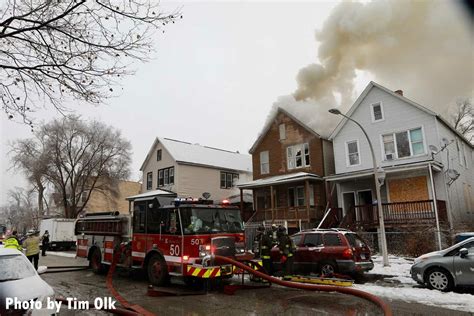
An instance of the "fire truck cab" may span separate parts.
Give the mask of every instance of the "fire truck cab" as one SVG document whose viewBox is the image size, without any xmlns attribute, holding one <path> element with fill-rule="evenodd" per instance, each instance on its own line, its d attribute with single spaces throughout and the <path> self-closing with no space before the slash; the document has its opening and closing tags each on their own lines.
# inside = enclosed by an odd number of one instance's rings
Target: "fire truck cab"
<svg viewBox="0 0 474 316">
<path fill-rule="evenodd" d="M 186 198 L 174 198 L 170 196 L 155 196 L 150 198 L 131 200 L 130 215 L 111 213 L 90 214 L 76 221 L 77 249 L 77 256 L 87 258 L 95 272 L 103 272 L 116 258 L 118 266 L 135 269 L 145 269 L 150 282 L 155 285 L 162 285 L 168 282 L 170 276 L 183 276 L 186 280 L 228 277 L 233 275 L 233 266 L 217 262 L 213 259 L 213 255 L 232 257 L 244 252 L 244 228 L 239 209 L 226 203 L 216 204 L 209 200 Z"/>
</svg>

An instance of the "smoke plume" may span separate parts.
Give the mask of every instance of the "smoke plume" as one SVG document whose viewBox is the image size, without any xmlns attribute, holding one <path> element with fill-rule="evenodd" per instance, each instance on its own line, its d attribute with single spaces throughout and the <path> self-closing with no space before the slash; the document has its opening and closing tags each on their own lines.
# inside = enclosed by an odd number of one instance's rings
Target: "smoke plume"
<svg viewBox="0 0 474 316">
<path fill-rule="evenodd" d="M 312 109 L 311 116 L 317 115 L 313 122 L 320 121 L 324 125 L 315 127 L 320 131 L 334 126 L 327 109 L 339 104 L 342 110 L 346 110 L 354 102 L 354 80 L 356 76 L 356 70 L 369 72 L 377 82 L 393 90 L 402 89 L 405 96 L 446 116 L 447 107 L 458 97 L 472 96 L 474 87 L 473 30 L 472 23 L 457 2 L 451 1 L 375 1 L 370 3 L 344 2 L 335 7 L 321 29 L 316 34 L 316 39 L 320 44 L 318 50 L 319 63 L 311 64 L 301 69 L 297 75 L 297 89 L 293 95 L 295 100 L 281 99 L 274 106 L 291 107 L 291 111 L 297 110 L 296 105 Z M 302 116 L 310 116 L 308 112 Z"/>
</svg>

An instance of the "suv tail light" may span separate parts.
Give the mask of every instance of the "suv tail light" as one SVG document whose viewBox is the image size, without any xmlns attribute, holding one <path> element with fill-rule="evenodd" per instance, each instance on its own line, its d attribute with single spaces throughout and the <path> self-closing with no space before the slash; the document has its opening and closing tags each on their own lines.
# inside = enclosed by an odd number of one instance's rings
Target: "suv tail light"
<svg viewBox="0 0 474 316">
<path fill-rule="evenodd" d="M 349 248 L 348 248 L 344 250 L 342 254 L 342 257 L 346 259 L 352 259 L 353 257 L 353 251 Z"/>
</svg>

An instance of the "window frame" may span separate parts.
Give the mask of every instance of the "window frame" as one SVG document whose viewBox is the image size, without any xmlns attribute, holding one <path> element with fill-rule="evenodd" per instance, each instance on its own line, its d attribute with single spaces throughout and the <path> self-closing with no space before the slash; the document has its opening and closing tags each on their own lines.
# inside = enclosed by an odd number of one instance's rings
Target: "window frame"
<svg viewBox="0 0 474 316">
<path fill-rule="evenodd" d="M 156 158 L 157 156 L 157 161 L 161 161 L 162 159 L 162 149 L 158 149 L 156 155 L 157 153 Z"/>
<path fill-rule="evenodd" d="M 259 155 L 260 161 L 260 174 L 269 174 L 270 172 L 269 155 L 269 151 L 267 150 L 265 151 L 261 151 Z M 263 161 L 262 157 L 264 157 L 265 155 L 266 154 L 266 161 Z M 266 172 L 265 173 L 264 167 L 266 164 L 267 168 Z"/>
<path fill-rule="evenodd" d="M 370 105 L 370 109 L 372 122 L 373 123 L 381 122 L 385 120 L 384 109 L 383 111 L 383 106 L 382 102 L 377 102 Z M 380 107 L 382 118 L 377 120 L 378 119 L 375 119 L 374 107 L 378 105 Z"/>
<path fill-rule="evenodd" d="M 284 123 L 280 124 L 279 125 L 279 140 L 285 140 L 286 138 L 286 127 Z"/>
<path fill-rule="evenodd" d="M 147 173 L 146 184 L 146 186 L 147 190 L 151 190 L 153 186 L 153 171 L 151 171 Z"/>
<path fill-rule="evenodd" d="M 426 139 L 423 126 L 419 126 L 413 128 L 403 129 L 387 133 L 380 134 L 380 139 L 382 155 L 382 161 L 387 161 L 400 160 L 423 156 L 427 154 L 426 147 L 427 149 L 426 143 Z M 410 155 L 403 157 L 399 157 L 397 140 L 395 135 L 401 133 L 406 133 L 408 140 L 408 146 L 410 151 Z M 411 137 L 411 131 L 417 130 L 420 129 L 422 138 L 421 142 L 423 146 L 423 152 L 418 154 L 414 154 L 413 143 Z M 390 135 L 393 137 L 394 149 L 394 158 L 390 160 L 386 159 L 386 154 L 384 144 L 385 144 L 384 140 L 384 136 L 387 136 Z M 420 143 L 419 141 L 414 143 Z"/>
<path fill-rule="evenodd" d="M 239 177 L 239 174 L 234 172 L 222 171 L 220 171 L 220 188 L 223 189 L 231 189 L 235 187 L 235 182 L 236 178 L 238 181 Z M 231 182 L 229 186 L 229 176 L 231 177 L 230 182 Z M 223 185 L 224 182 L 224 187 Z M 223 177 L 224 175 L 224 179 Z"/>
<path fill-rule="evenodd" d="M 288 146 L 287 146 L 286 150 L 287 168 L 289 170 L 297 169 L 302 168 L 306 168 L 311 166 L 311 156 L 309 144 L 308 142 L 304 142 L 306 143 L 301 143 Z M 297 166 L 297 157 L 296 153 L 300 148 L 301 150 L 301 160 L 302 164 L 301 166 Z M 290 165 L 291 160 L 292 161 L 294 162 L 294 166 L 292 168 Z M 289 153 L 291 148 L 292 153 L 291 158 Z M 307 152 L 306 154 L 306 150 L 307 148 Z"/>
<path fill-rule="evenodd" d="M 355 167 L 360 166 L 362 161 L 361 162 L 360 145 L 358 138 L 353 140 L 349 140 L 345 142 L 345 148 L 346 156 L 345 154 L 346 160 L 346 166 L 349 167 Z M 349 143 L 354 143 L 355 141 L 357 145 L 358 163 L 359 164 L 350 164 L 349 151 Z"/>
<path fill-rule="evenodd" d="M 174 185 L 175 184 L 175 180 L 174 166 L 158 169 L 158 178 L 157 185 L 158 183 L 158 188 L 170 185 Z"/>
<path fill-rule="evenodd" d="M 288 187 L 288 196 L 287 201 L 288 207 L 298 208 L 306 206 L 306 191 L 304 186 L 294 186 L 292 187 Z M 303 193 L 303 197 L 299 197 L 298 192 L 301 189 Z M 291 202 L 290 195 L 291 197 L 290 191 L 293 190 L 293 198 Z M 301 205 L 300 206 L 299 202 L 302 198 L 303 200 L 303 204 Z"/>
</svg>

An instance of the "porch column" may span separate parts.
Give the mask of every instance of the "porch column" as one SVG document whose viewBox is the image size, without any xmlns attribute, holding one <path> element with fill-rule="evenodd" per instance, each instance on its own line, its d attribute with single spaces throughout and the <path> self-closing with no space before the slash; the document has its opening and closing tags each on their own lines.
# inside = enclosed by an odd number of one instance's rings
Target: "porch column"
<svg viewBox="0 0 474 316">
<path fill-rule="evenodd" d="M 305 197 L 306 205 L 306 209 L 308 223 L 310 220 L 310 191 L 309 180 L 305 180 L 305 191 L 306 199 Z"/>
<path fill-rule="evenodd" d="M 242 216 L 244 213 L 244 212 L 243 205 L 244 207 L 243 200 L 243 190 L 244 189 L 240 188 L 240 211 Z"/>
<path fill-rule="evenodd" d="M 275 219 L 274 208 L 274 191 L 273 186 L 270 186 L 270 191 L 271 203 L 270 203 L 272 215 L 272 223 Z"/>
</svg>

